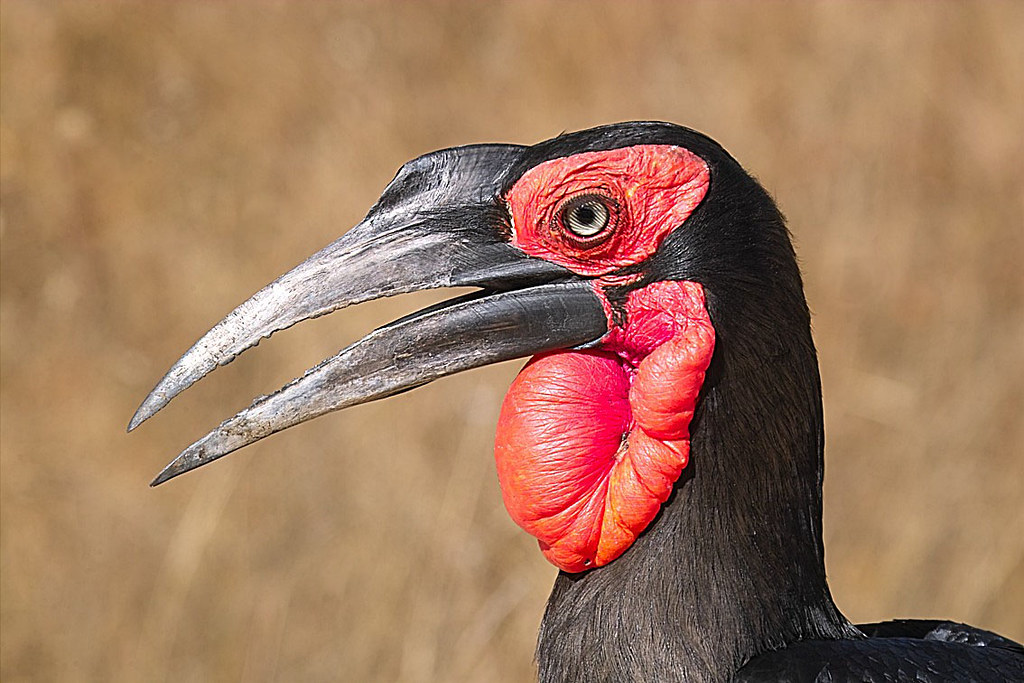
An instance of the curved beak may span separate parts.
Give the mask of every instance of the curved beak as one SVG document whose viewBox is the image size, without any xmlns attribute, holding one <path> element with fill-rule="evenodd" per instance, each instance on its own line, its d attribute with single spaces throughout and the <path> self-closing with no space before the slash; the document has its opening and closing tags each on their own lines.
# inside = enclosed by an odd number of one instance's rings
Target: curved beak
<svg viewBox="0 0 1024 683">
<path fill-rule="evenodd" d="M 588 281 L 553 263 L 527 256 L 507 243 L 509 229 L 500 198 L 504 177 L 525 148 L 509 145 L 481 145 L 443 150 L 405 164 L 364 220 L 346 234 L 253 295 L 212 328 L 179 359 L 138 408 L 129 425 L 131 431 L 200 379 L 278 330 L 356 303 L 429 288 L 475 286 L 483 290 L 430 307 L 384 326 L 311 369 L 275 393 L 259 399 L 185 450 L 154 479 L 153 486 L 214 460 L 276 432 L 331 411 L 390 396 L 456 372 L 542 352 L 585 345 L 601 338 L 608 329 L 602 304 Z"/>
</svg>

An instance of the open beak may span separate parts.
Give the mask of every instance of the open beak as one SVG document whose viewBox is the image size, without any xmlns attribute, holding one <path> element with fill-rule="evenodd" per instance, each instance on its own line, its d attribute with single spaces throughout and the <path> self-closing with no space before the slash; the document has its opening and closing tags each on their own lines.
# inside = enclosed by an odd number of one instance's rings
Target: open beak
<svg viewBox="0 0 1024 683">
<path fill-rule="evenodd" d="M 526 255 L 508 244 L 508 222 L 499 200 L 506 173 L 525 148 L 509 145 L 481 145 L 445 150 L 426 155 L 404 165 L 365 219 L 337 240 L 256 293 L 212 328 L 177 361 L 137 410 L 128 427 L 129 432 L 162 408 L 182 391 L 278 330 L 356 303 L 429 288 L 475 286 L 482 290 L 425 309 L 382 327 L 313 368 L 272 395 L 260 398 L 186 449 L 153 480 L 154 486 L 291 426 L 335 410 L 390 396 L 460 371 L 556 349 L 579 347 L 600 339 L 608 331 L 603 305 L 588 281 L 555 264 Z"/>
</svg>

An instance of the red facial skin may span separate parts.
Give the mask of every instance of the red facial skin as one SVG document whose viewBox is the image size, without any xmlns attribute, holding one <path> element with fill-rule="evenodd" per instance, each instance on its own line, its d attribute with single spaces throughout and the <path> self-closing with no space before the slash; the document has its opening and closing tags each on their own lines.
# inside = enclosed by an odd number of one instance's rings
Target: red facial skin
<svg viewBox="0 0 1024 683">
<path fill-rule="evenodd" d="M 606 275 L 594 282 L 609 314 L 609 332 L 596 349 L 538 354 L 523 368 L 506 395 L 498 425 L 495 453 L 504 500 L 511 517 L 538 540 L 544 556 L 561 569 L 572 573 L 607 564 L 622 554 L 654 519 L 686 464 L 689 454 L 689 425 L 714 347 L 714 331 L 706 310 L 703 289 L 694 282 L 664 280 L 630 292 L 625 305 L 625 324 L 617 324 L 602 288 L 616 280 L 611 271 L 642 261 L 655 252 L 666 234 L 683 223 L 707 192 L 709 176 L 706 164 L 692 153 L 677 147 L 648 145 L 577 155 L 547 162 L 527 171 L 507 195 L 514 228 L 513 243 L 525 252 L 551 260 L 583 275 Z M 613 208 L 607 230 L 583 243 L 564 228 L 560 214 L 564 203 L 582 194 L 604 196 Z"/>
<path fill-rule="evenodd" d="M 706 194 L 710 180 L 709 169 L 704 161 L 686 149 L 664 145 L 640 145 L 607 151 L 583 153 L 542 163 L 526 172 L 509 191 L 506 198 L 511 214 L 514 234 L 512 244 L 528 254 L 560 264 L 579 274 L 590 276 L 605 275 L 622 267 L 638 263 L 655 253 L 666 235 L 685 221 Z M 581 247 L 560 224 L 558 213 L 566 201 L 582 195 L 595 195 L 607 198 L 614 207 L 612 221 L 602 241 L 593 241 Z"/>
</svg>

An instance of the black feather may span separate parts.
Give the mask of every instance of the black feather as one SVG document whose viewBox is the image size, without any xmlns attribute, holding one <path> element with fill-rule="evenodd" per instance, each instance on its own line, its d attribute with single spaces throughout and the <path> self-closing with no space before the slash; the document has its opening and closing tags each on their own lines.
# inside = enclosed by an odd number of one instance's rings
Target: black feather
<svg viewBox="0 0 1024 683">
<path fill-rule="evenodd" d="M 737 680 L 856 681 L 1024 680 L 1021 654 L 967 627 L 939 638 L 938 626 L 923 631 L 911 621 L 907 631 L 883 625 L 863 632 L 850 624 L 834 605 L 825 579 L 821 524 L 824 433 L 818 365 L 798 266 L 784 219 L 768 193 L 716 142 L 694 131 L 665 123 L 645 122 L 613 125 L 561 136 L 526 149 L 505 177 L 506 190 L 528 169 L 549 159 L 640 144 L 670 144 L 687 148 L 709 163 L 711 183 L 703 202 L 646 262 L 626 270 L 641 277 L 609 296 L 622 301 L 630 289 L 661 280 L 690 280 L 704 285 L 709 314 L 716 330 L 716 348 L 691 429 L 691 459 L 672 495 L 648 530 L 614 563 L 579 575 L 559 574 L 542 621 L 537 653 L 541 681 L 729 681 L 743 667 Z"/>
</svg>

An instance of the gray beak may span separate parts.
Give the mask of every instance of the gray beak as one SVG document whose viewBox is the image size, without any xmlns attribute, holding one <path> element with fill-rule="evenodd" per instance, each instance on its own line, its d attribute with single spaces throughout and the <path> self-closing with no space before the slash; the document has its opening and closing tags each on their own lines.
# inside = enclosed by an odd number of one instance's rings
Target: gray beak
<svg viewBox="0 0 1024 683">
<path fill-rule="evenodd" d="M 508 225 L 500 199 L 505 176 L 524 148 L 508 145 L 484 145 L 442 150 L 405 164 L 364 220 L 346 234 L 253 295 L 212 328 L 179 359 L 138 408 L 127 429 L 131 431 L 200 379 L 280 329 L 360 302 L 429 288 L 475 286 L 482 290 L 420 311 L 380 328 L 310 370 L 275 393 L 259 399 L 184 450 L 153 481 L 154 486 L 279 431 L 329 412 L 390 396 L 457 372 L 542 352 L 585 345 L 601 338 L 607 331 L 605 312 L 589 282 L 554 264 L 527 256 L 507 243 Z"/>
</svg>

